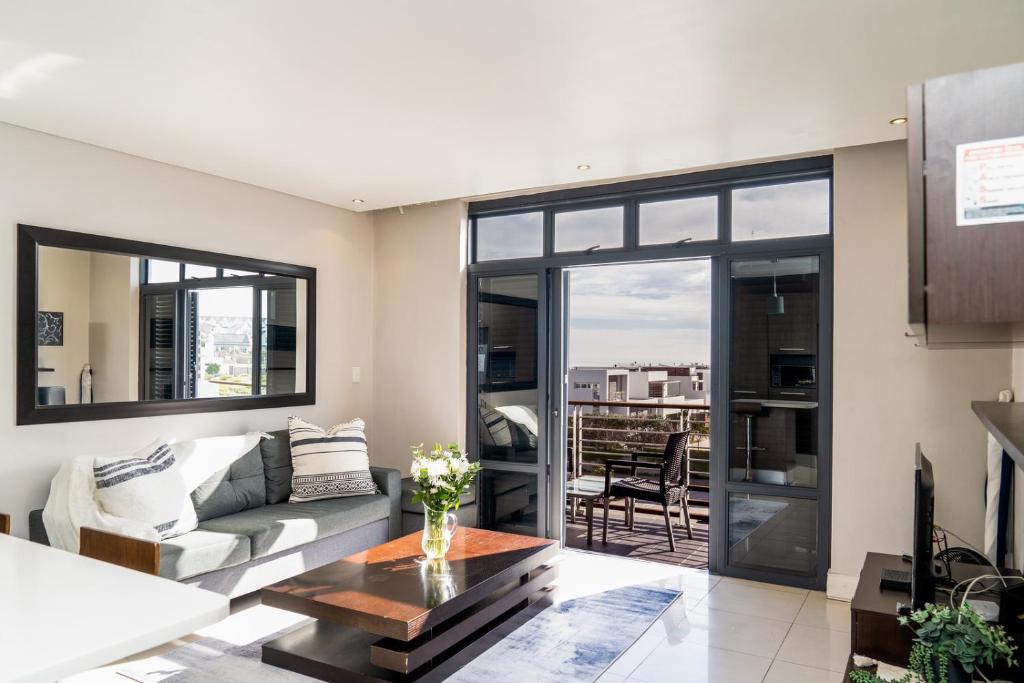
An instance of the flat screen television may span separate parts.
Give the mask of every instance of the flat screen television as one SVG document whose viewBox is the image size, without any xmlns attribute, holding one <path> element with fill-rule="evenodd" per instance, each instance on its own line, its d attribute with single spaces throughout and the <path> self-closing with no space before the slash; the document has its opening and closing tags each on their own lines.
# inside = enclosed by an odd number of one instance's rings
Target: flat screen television
<svg viewBox="0 0 1024 683">
<path fill-rule="evenodd" d="M 927 603 L 934 603 L 936 576 L 933 557 L 934 517 L 934 481 L 931 463 L 923 454 L 918 443 L 916 450 L 915 461 L 914 527 L 912 571 L 911 582 L 912 608 L 916 610 L 922 608 Z"/>
</svg>

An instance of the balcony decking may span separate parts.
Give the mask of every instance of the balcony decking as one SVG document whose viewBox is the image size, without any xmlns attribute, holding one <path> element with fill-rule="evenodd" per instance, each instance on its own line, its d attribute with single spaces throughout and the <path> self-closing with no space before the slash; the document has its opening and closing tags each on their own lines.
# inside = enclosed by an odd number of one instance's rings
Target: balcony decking
<svg viewBox="0 0 1024 683">
<path fill-rule="evenodd" d="M 687 539 L 685 529 L 677 526 L 675 530 L 676 552 L 670 551 L 663 519 L 660 513 L 652 514 L 637 510 L 633 532 L 626 527 L 623 520 L 623 511 L 612 509 L 609 517 L 608 544 L 601 544 L 601 514 L 595 506 L 594 541 L 590 547 L 586 543 L 586 521 L 581 515 L 575 524 L 567 520 L 565 541 L 567 547 L 625 557 L 661 562 L 678 566 L 700 569 L 708 569 L 708 541 L 709 527 L 706 521 L 693 520 L 693 540 Z"/>
<path fill-rule="evenodd" d="M 702 569 L 707 569 L 709 528 L 707 475 L 709 471 L 710 429 L 708 406 L 687 404 L 584 401 L 572 401 L 570 405 L 568 456 L 570 476 L 603 476 L 605 460 L 627 456 L 634 452 L 661 453 L 669 434 L 689 426 L 693 431 L 684 477 L 690 488 L 689 502 L 693 529 L 693 539 L 687 539 L 685 529 L 677 525 L 675 530 L 676 552 L 670 550 L 660 508 L 642 503 L 638 505 L 632 532 L 625 525 L 621 499 L 613 501 L 609 519 L 608 544 L 601 544 L 601 522 L 603 506 L 594 505 L 594 542 L 589 547 L 586 542 L 587 530 L 585 518 L 581 514 L 575 523 L 566 519 L 566 546 L 578 549 Z M 656 476 L 656 469 L 640 475 Z M 677 409 L 675 414 L 667 416 L 665 410 Z M 678 508 L 673 507 L 673 518 L 677 519 Z"/>
</svg>

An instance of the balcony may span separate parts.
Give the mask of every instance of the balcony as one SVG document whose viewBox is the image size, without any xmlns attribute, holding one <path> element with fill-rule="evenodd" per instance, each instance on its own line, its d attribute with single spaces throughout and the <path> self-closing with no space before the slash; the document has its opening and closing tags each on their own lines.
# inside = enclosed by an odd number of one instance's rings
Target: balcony
<svg viewBox="0 0 1024 683">
<path fill-rule="evenodd" d="M 566 543 L 569 547 L 690 567 L 706 569 L 708 564 L 710 424 L 708 405 L 679 403 L 677 399 L 654 401 L 570 401 L 568 418 L 567 479 L 581 478 L 603 484 L 606 460 L 628 458 L 634 453 L 662 454 L 669 434 L 688 428 L 692 430 L 683 477 L 689 489 L 688 502 L 693 528 L 693 539 L 687 539 L 685 531 L 680 525 L 675 528 L 676 551 L 670 551 L 660 506 L 637 503 L 633 531 L 626 528 L 624 505 L 621 499 L 613 501 L 609 518 L 608 544 L 602 544 L 600 531 L 603 509 L 599 506 L 594 509 L 594 543 L 588 547 L 585 515 L 573 510 L 571 500 L 567 511 Z M 641 470 L 639 475 L 657 477 L 657 469 Z"/>
</svg>

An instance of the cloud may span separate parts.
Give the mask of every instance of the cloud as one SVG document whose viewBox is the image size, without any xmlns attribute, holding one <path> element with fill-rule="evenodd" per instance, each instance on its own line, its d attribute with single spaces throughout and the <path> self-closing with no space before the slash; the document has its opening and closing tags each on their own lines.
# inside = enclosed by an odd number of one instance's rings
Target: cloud
<svg viewBox="0 0 1024 683">
<path fill-rule="evenodd" d="M 596 365 L 635 361 L 668 362 L 707 361 L 710 355 L 710 262 L 706 259 L 687 261 L 590 267 L 571 270 L 570 284 L 570 365 Z"/>
</svg>

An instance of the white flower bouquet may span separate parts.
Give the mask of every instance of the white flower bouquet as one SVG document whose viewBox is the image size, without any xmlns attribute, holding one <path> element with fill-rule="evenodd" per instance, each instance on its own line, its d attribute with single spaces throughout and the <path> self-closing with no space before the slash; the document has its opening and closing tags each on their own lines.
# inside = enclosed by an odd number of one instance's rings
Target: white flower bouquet
<svg viewBox="0 0 1024 683">
<path fill-rule="evenodd" d="M 451 443 L 445 448 L 437 442 L 429 452 L 425 451 L 422 444 L 412 448 L 413 459 L 411 473 L 417 485 L 413 498 L 413 503 L 423 503 L 425 519 L 422 546 L 429 560 L 443 558 L 448 549 L 457 524 L 455 516 L 448 511 L 458 509 L 460 495 L 467 490 L 480 469 L 479 463 L 470 462 L 457 444 Z"/>
</svg>

